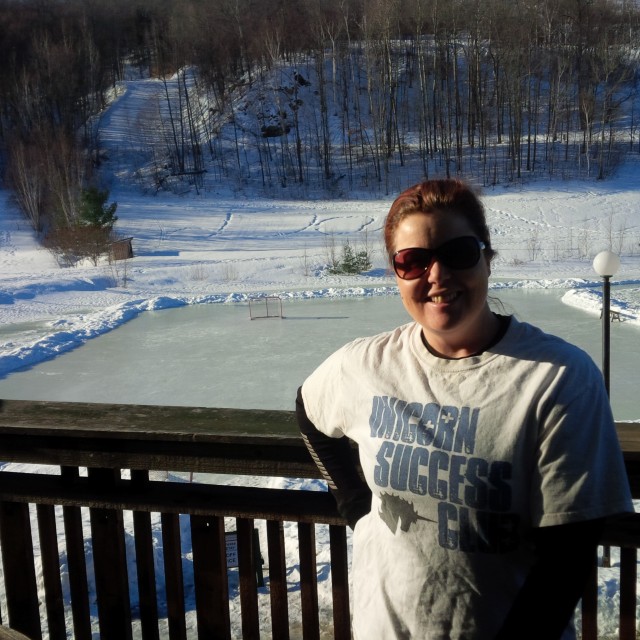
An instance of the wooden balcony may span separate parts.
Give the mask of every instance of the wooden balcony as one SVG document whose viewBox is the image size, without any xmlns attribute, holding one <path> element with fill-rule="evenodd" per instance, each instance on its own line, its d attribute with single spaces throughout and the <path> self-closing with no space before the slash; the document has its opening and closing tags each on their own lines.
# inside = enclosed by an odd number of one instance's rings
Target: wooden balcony
<svg viewBox="0 0 640 640">
<path fill-rule="evenodd" d="M 188 638 L 188 619 L 195 622 L 198 638 L 350 639 L 347 530 L 327 492 L 154 480 L 155 472 L 224 474 L 253 477 L 318 478 L 318 472 L 299 437 L 292 412 L 6 401 L 0 403 L 1 461 L 52 466 L 27 472 L 0 471 L 0 537 L 3 577 L 0 587 L 0 622 L 32 638 L 90 640 L 97 629 L 102 640 Z M 620 639 L 636 639 L 636 556 L 640 532 L 640 514 L 611 524 L 602 542 L 620 558 Z M 617 424 L 634 497 L 640 496 L 640 424 Z M 582 603 L 582 638 L 598 639 L 596 571 Z M 233 529 L 237 537 L 238 569 L 227 569 L 226 533 Z M 182 541 L 186 525 L 190 538 L 193 575 L 184 571 Z M 285 527 L 296 530 L 297 554 L 293 565 L 285 547 Z M 290 612 L 292 582 L 286 579 L 292 570 L 300 573 L 295 582 L 301 619 Z M 332 594 L 330 611 L 318 595 L 318 587 L 330 588 Z M 154 547 L 161 535 L 162 575 L 158 574 Z M 319 530 L 329 543 L 317 544 Z M 319 578 L 318 553 L 328 560 L 323 560 Z M 265 584 L 260 587 L 263 558 Z M 262 549 L 255 532 L 261 530 Z M 95 603 L 89 599 L 95 585 Z"/>
</svg>

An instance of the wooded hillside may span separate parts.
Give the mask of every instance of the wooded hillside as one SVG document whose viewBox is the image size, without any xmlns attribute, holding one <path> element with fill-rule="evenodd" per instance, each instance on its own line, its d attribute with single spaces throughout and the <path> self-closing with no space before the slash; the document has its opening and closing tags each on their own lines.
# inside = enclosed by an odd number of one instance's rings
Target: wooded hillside
<svg viewBox="0 0 640 640">
<path fill-rule="evenodd" d="M 206 173 L 210 179 L 251 181 L 265 189 L 319 189 L 328 196 L 342 196 L 355 187 L 387 194 L 399 188 L 401 176 L 460 175 L 484 185 L 542 177 L 606 178 L 626 152 L 640 152 L 638 129 L 638 43 L 640 39 L 640 8 L 631 0 L 151 0 L 0 0 L 0 140 L 3 173 L 34 228 L 40 231 L 77 226 L 82 191 L 94 185 L 101 160 L 99 115 L 122 81 L 134 74 L 165 81 L 165 99 L 149 128 L 160 142 L 149 155 L 153 188 L 160 189 L 179 181 L 198 190 Z"/>
</svg>

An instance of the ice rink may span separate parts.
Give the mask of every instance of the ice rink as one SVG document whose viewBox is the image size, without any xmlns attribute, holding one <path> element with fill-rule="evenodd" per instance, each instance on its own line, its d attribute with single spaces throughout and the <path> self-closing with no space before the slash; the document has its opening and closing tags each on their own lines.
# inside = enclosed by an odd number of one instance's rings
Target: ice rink
<svg viewBox="0 0 640 640">
<path fill-rule="evenodd" d="M 143 313 L 137 318 L 69 352 L 24 371 L 17 371 L 0 380 L 0 398 L 15 399 L 175 405 L 240 408 L 292 409 L 297 387 L 321 360 L 350 339 L 390 329 L 409 320 L 397 295 L 367 298 L 323 299 L 282 302 L 283 318 L 272 317 L 251 320 L 248 304 L 205 304 Z M 586 350 L 597 364 L 601 365 L 602 325 L 598 316 L 561 303 L 563 290 L 504 289 L 490 294 L 505 304 L 505 311 L 516 315 L 570 341 Z M 637 392 L 637 364 L 640 360 L 640 328 L 624 322 L 611 322 L 611 384 L 614 415 L 617 420 L 640 420 L 640 397 Z"/>
</svg>

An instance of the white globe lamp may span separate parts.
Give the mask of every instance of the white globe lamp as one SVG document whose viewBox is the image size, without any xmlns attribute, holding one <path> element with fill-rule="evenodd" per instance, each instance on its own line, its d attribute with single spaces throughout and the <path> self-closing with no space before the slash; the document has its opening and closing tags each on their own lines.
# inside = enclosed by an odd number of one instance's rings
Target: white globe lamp
<svg viewBox="0 0 640 640">
<path fill-rule="evenodd" d="M 620 259 L 618 255 L 610 251 L 606 250 L 601 252 L 596 255 L 593 261 L 593 267 L 596 273 L 602 277 L 611 277 L 616 274 L 620 266 Z"/>
</svg>

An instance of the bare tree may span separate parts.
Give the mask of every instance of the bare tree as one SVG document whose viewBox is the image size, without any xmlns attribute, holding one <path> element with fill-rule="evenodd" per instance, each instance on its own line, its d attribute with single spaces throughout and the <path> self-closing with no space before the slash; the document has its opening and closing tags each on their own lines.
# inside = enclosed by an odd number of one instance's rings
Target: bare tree
<svg viewBox="0 0 640 640">
<path fill-rule="evenodd" d="M 18 139 L 9 145 L 8 177 L 17 199 L 18 205 L 29 221 L 33 229 L 39 233 L 44 230 L 45 216 L 46 182 L 42 162 L 42 150 L 33 144 Z"/>
</svg>

